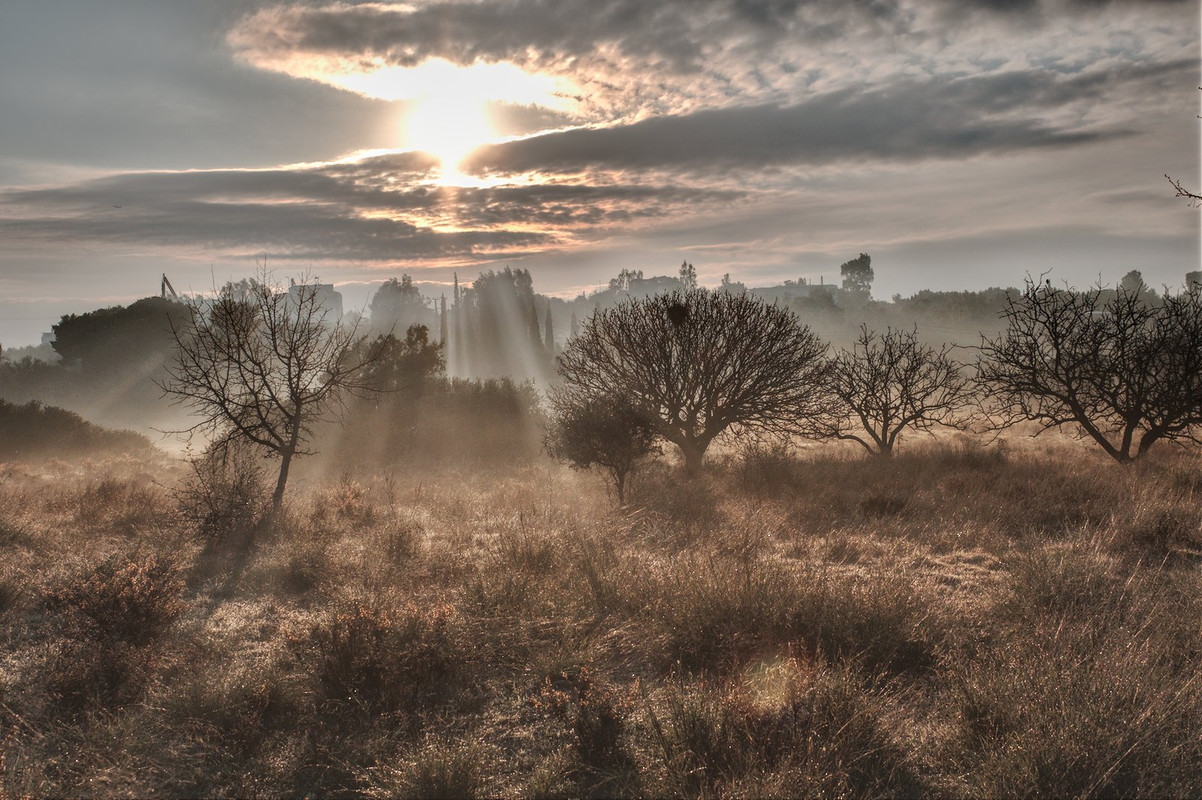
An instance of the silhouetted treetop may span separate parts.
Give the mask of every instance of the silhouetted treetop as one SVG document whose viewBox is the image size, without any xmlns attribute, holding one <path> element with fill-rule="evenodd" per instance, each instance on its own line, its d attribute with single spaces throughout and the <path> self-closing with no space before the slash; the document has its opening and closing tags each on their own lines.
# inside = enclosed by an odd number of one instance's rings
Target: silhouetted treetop
<svg viewBox="0 0 1202 800">
<path fill-rule="evenodd" d="M 874 279 L 874 274 L 871 264 L 871 255 L 862 252 L 858 257 L 842 264 L 840 268 L 843 290 L 863 299 L 869 299 L 871 292 L 871 285 Z"/>
<path fill-rule="evenodd" d="M 776 431 L 788 431 L 797 417 L 814 413 L 822 403 L 822 385 L 827 369 L 823 356 L 827 347 L 789 311 L 748 296 L 699 289 L 625 301 L 612 309 L 599 310 L 569 343 L 557 362 L 564 381 L 563 392 L 581 407 L 611 395 L 622 399 L 646 419 L 656 433 L 679 447 L 690 471 L 697 469 L 711 441 L 732 427 Z"/>
<path fill-rule="evenodd" d="M 1138 459 L 1160 440 L 1197 440 L 1202 418 L 1202 293 L 1189 291 L 1164 297 L 1160 304 L 1146 303 L 1139 293 L 1123 289 L 1110 293 L 1099 288 L 1077 291 L 1029 281 L 1022 296 L 1010 303 L 1004 313 L 1009 326 L 1002 335 L 982 342 L 978 376 L 1002 425 L 1029 419 L 1046 428 L 1069 426 L 1092 439 L 1116 460 L 1125 463 Z"/>
</svg>

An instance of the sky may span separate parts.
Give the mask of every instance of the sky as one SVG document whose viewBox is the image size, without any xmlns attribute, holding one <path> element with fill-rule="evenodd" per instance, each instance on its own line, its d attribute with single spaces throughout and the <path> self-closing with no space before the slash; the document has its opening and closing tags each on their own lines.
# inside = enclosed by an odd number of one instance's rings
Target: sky
<svg viewBox="0 0 1202 800">
<path fill-rule="evenodd" d="M 279 278 L 305 273 L 340 286 L 350 308 L 365 304 L 374 283 L 407 272 L 429 292 L 501 266 L 528 267 L 540 292 L 570 297 L 604 284 L 622 268 L 671 275 L 684 259 L 694 264 L 702 284 L 716 285 L 724 274 L 756 286 L 801 279 L 836 283 L 840 264 L 865 251 L 873 256 L 875 296 L 1017 285 L 1042 273 L 1069 284 L 1111 283 L 1136 268 L 1150 285 L 1177 287 L 1199 263 L 1200 210 L 1175 197 L 1165 173 L 1198 190 L 1199 170 L 1200 1 L 1186 0 L 414 0 L 404 3 L 237 0 L 8 0 L 0 5 L 0 346 L 33 344 L 59 317 L 157 294 L 162 272 L 182 291 L 202 291 L 252 274 L 263 261 Z"/>
</svg>

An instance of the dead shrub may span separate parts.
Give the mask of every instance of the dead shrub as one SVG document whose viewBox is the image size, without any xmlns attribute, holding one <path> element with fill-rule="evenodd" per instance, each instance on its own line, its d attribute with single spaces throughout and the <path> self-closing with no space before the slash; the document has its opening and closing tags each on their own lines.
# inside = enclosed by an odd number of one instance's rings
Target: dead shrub
<svg viewBox="0 0 1202 800">
<path fill-rule="evenodd" d="M 613 687 L 600 678 L 592 668 L 585 666 L 562 672 L 554 678 L 547 677 L 535 702 L 537 707 L 548 710 L 567 725 L 572 735 L 573 748 L 580 764 L 590 773 L 630 766 L 631 762 L 622 742 L 625 726 L 625 716 L 630 708 L 630 702 Z"/>
<path fill-rule="evenodd" d="M 794 450 L 785 442 L 777 440 L 762 441 L 754 440 L 748 442 L 740 451 L 735 465 L 739 482 L 744 489 L 759 495 L 767 494 L 774 495 L 790 490 L 799 485 L 801 481 L 800 463 Z"/>
<path fill-rule="evenodd" d="M 648 708 L 651 732 L 663 774 L 663 793 L 697 796 L 725 795 L 842 797 L 847 796 L 915 796 L 924 790 L 912 760 L 888 721 L 891 702 L 875 680 L 866 680 L 846 668 L 815 671 L 797 682 L 781 704 L 764 707 L 739 685 L 717 685 L 705 680 L 689 685 L 678 681 L 667 688 L 661 712 Z"/>
<path fill-rule="evenodd" d="M 363 527 L 371 525 L 375 520 L 377 513 L 366 488 L 350 478 L 349 474 L 344 473 L 336 484 L 313 498 L 313 507 L 312 518 L 317 522 L 340 521 Z"/>
<path fill-rule="evenodd" d="M 138 646 L 147 644 L 161 636 L 186 607 L 181 595 L 184 586 L 175 560 L 153 554 L 131 557 L 112 556 L 89 570 L 47 588 L 42 597 L 46 611 L 60 615 L 73 635 L 95 641 L 116 641 Z"/>
<path fill-rule="evenodd" d="M 463 662 L 457 640 L 459 620 L 454 607 L 446 605 L 420 606 L 412 604 L 393 610 L 355 602 L 338 611 L 326 624 L 318 624 L 290 637 L 291 649 L 309 664 L 315 679 L 319 705 L 332 712 L 351 707 L 367 713 L 387 713 L 444 696 L 449 690 Z"/>
<path fill-rule="evenodd" d="M 153 645 L 187 607 L 181 597 L 183 586 L 177 565 L 171 560 L 152 555 L 132 558 L 111 557 L 88 571 L 47 588 L 41 600 L 46 611 L 55 615 L 62 636 L 46 667 L 43 685 L 61 710 L 76 715 L 91 707 L 114 708 L 136 700 L 161 662 L 160 654 Z"/>
<path fill-rule="evenodd" d="M 176 502 L 184 518 L 203 538 L 220 540 L 235 534 L 248 532 L 266 518 L 270 509 L 270 494 L 262 461 L 248 446 L 230 445 L 208 450 L 200 457 L 189 460 L 191 472 L 175 491 Z"/>
</svg>

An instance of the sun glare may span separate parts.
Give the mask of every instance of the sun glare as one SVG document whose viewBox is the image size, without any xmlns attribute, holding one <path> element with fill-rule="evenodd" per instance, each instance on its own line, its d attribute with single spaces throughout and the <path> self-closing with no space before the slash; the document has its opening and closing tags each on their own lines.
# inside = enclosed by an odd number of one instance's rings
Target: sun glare
<svg viewBox="0 0 1202 800">
<path fill-rule="evenodd" d="M 416 100 L 403 124 L 405 132 L 404 146 L 428 152 L 439 158 L 442 164 L 443 181 L 463 177 L 457 167 L 472 150 L 497 136 L 489 116 L 488 103 L 499 102 L 563 110 L 568 106 L 567 94 L 557 80 L 548 76 L 529 74 L 513 64 L 479 63 L 462 67 L 442 59 L 432 59 L 412 68 L 380 66 L 370 71 L 339 75 L 333 83 L 366 96 L 390 100 Z"/>
<path fill-rule="evenodd" d="M 459 165 L 470 152 L 493 136 L 494 132 L 483 103 L 464 102 L 458 98 L 433 96 L 422 99 L 406 120 L 408 147 L 429 153 L 439 158 L 444 179 L 460 176 Z"/>
</svg>

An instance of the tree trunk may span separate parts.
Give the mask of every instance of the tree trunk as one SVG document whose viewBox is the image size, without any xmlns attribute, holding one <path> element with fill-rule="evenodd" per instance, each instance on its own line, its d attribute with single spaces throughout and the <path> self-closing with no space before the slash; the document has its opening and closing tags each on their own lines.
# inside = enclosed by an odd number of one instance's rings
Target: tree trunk
<svg viewBox="0 0 1202 800">
<path fill-rule="evenodd" d="M 698 475 L 701 470 L 704 454 L 706 449 L 705 445 L 694 442 L 686 442 L 679 445 L 684 459 L 684 468 L 687 475 L 692 476 Z"/>
<path fill-rule="evenodd" d="M 287 449 L 281 455 L 281 464 L 276 487 L 272 497 L 272 515 L 276 516 L 281 509 L 291 460 L 294 453 L 294 449 Z"/>
</svg>

